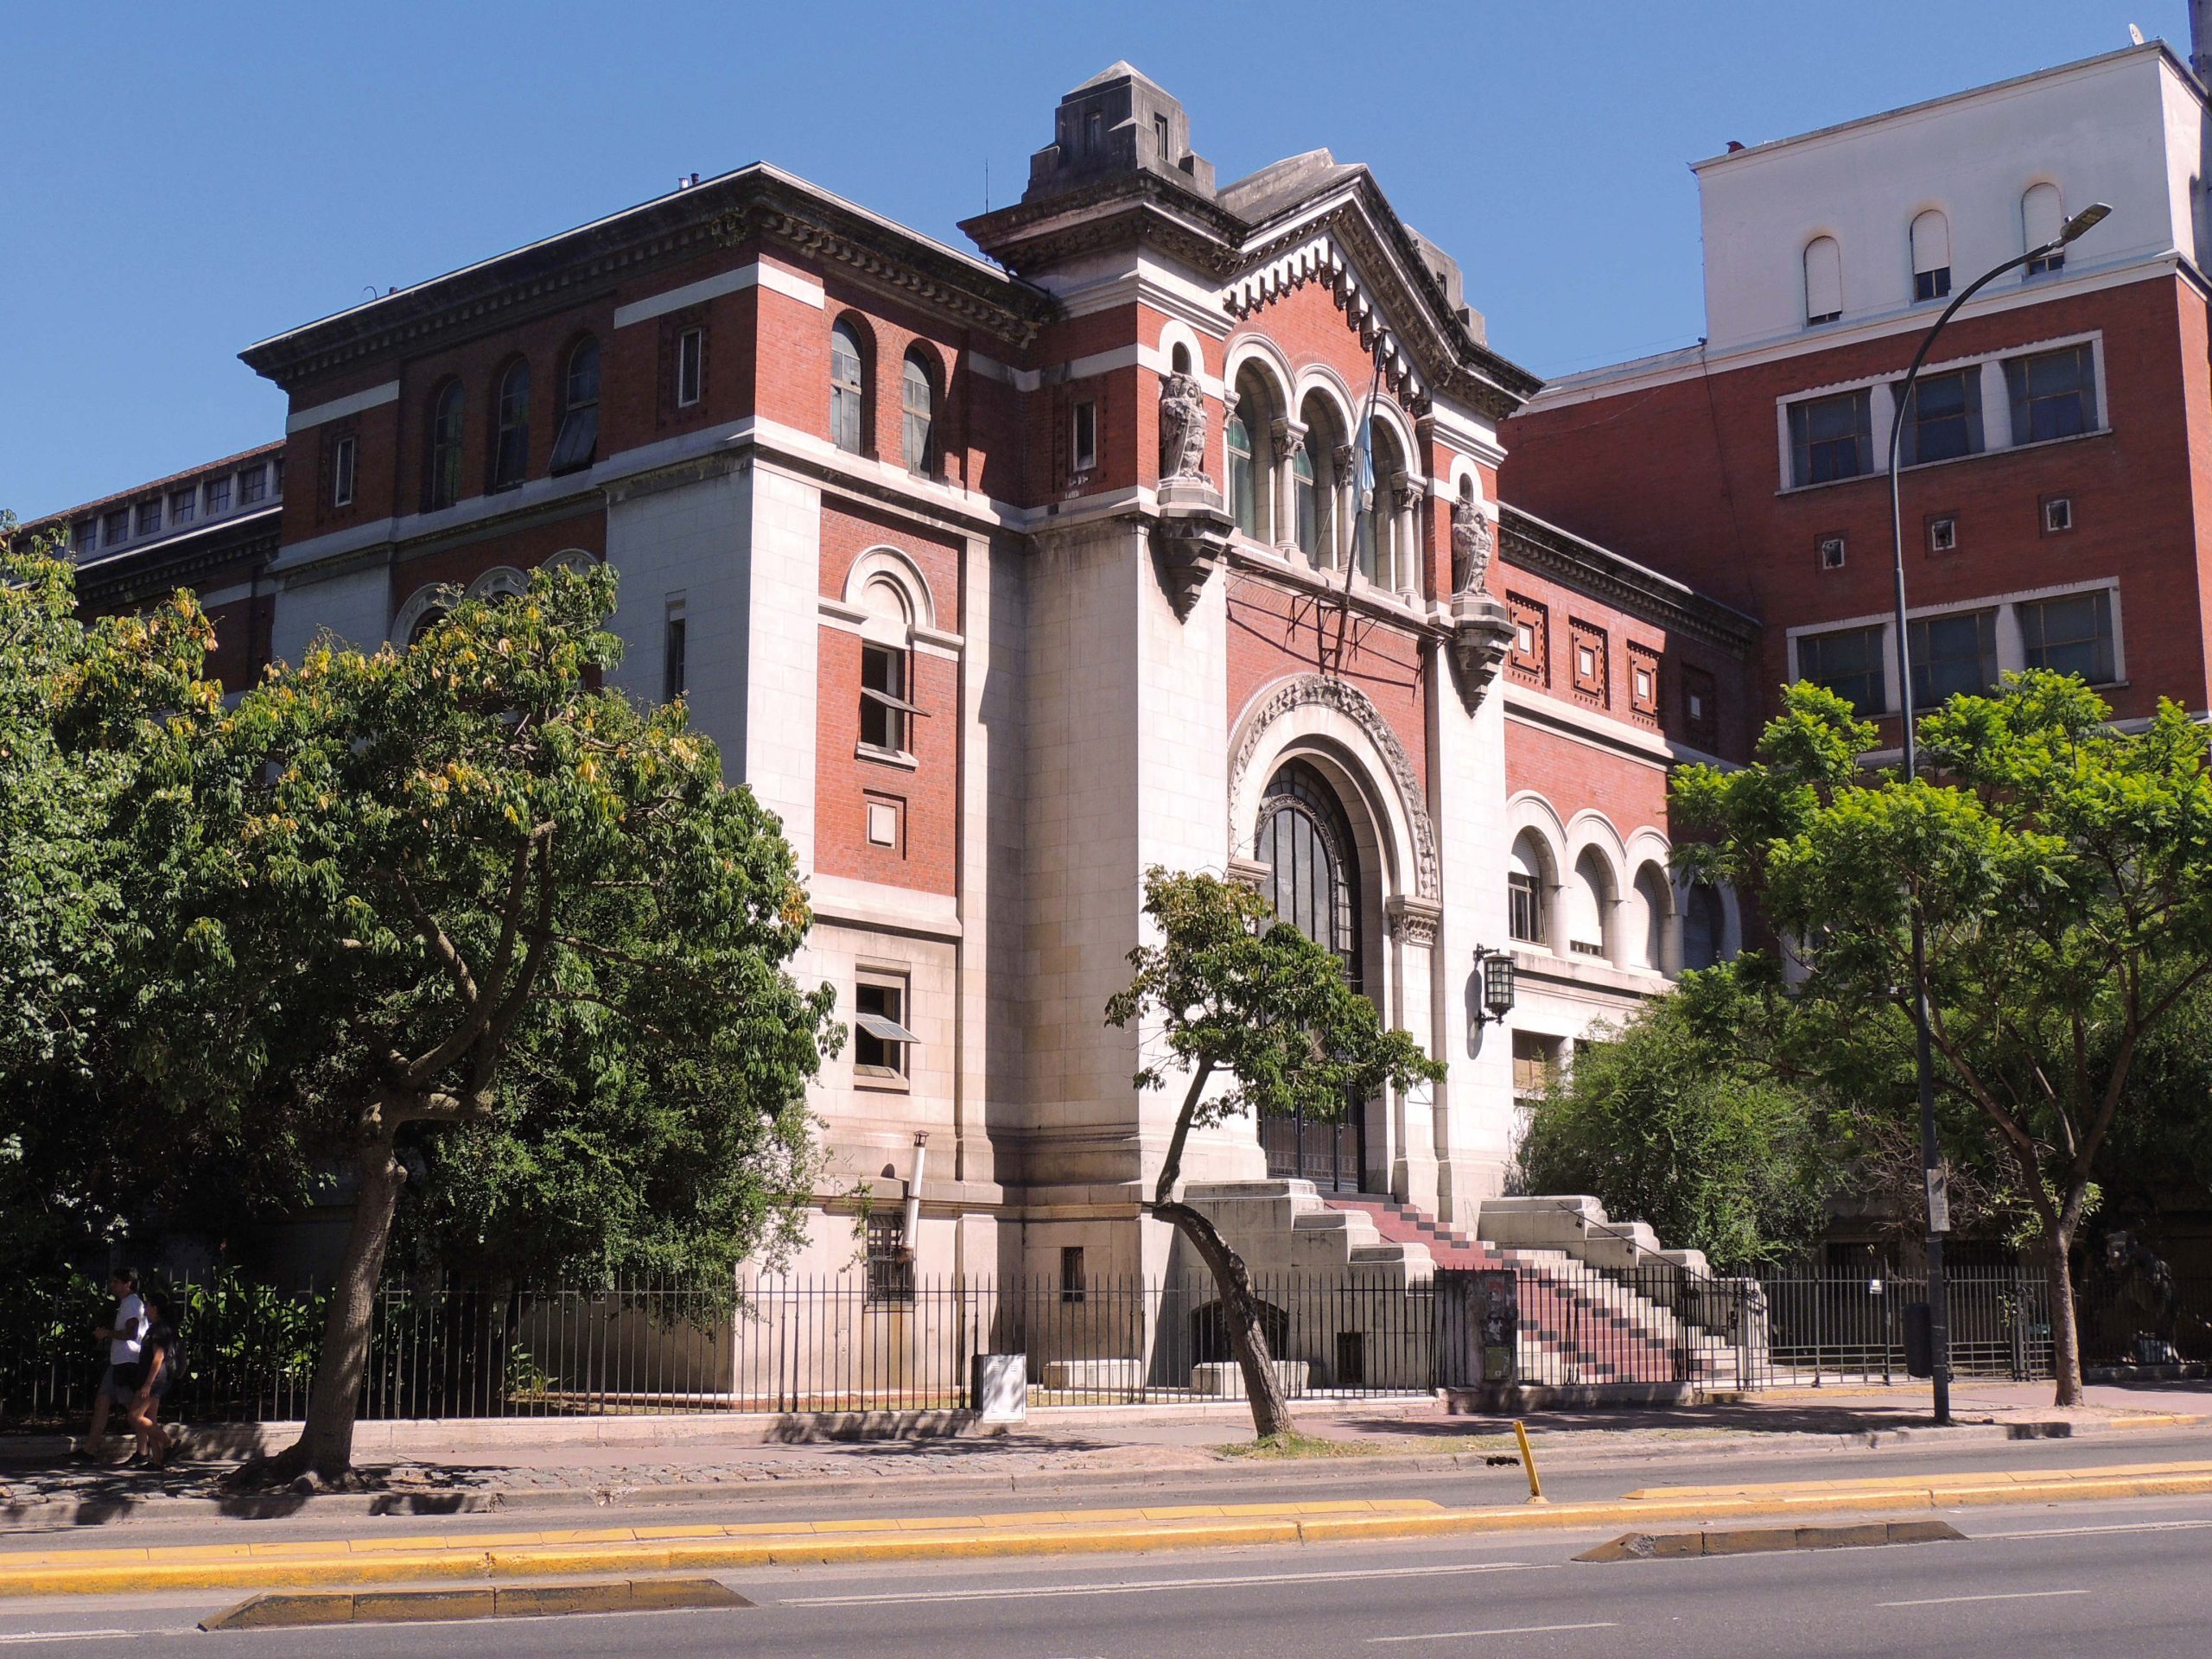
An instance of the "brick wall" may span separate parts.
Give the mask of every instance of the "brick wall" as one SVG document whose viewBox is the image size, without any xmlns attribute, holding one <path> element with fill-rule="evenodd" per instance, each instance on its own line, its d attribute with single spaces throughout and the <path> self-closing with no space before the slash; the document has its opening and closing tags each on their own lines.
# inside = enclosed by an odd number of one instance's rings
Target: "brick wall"
<svg viewBox="0 0 2212 1659">
<path fill-rule="evenodd" d="M 2111 694 L 2120 715 L 2148 714 L 2161 693 L 2206 706 L 2204 562 L 2195 499 L 2211 473 L 2204 302 L 2177 280 L 2160 277 L 1954 322 L 1937 352 L 1940 361 L 1998 353 L 2093 329 L 2104 335 L 2104 382 L 2098 393 L 2110 433 L 1908 471 L 1903 483 L 1908 582 L 1915 607 L 2118 575 L 2130 685 Z M 1508 423 L 1502 488 L 1515 504 L 1761 616 L 1767 627 L 1756 679 L 1768 709 L 1788 670 L 1787 629 L 1818 621 L 1884 613 L 1892 606 L 1889 499 L 1881 474 L 1797 491 L 1782 487 L 1776 399 L 1885 371 L 1901 373 L 1917 337 L 1903 334 L 1524 413 Z M 2039 501 L 2053 493 L 2072 496 L 2077 528 L 2063 537 L 2041 534 Z M 1935 555 L 1923 539 L 1925 518 L 1939 512 L 1956 518 L 1958 550 Z M 1817 543 L 1836 534 L 1847 540 L 1845 568 L 1821 569 Z"/>
</svg>

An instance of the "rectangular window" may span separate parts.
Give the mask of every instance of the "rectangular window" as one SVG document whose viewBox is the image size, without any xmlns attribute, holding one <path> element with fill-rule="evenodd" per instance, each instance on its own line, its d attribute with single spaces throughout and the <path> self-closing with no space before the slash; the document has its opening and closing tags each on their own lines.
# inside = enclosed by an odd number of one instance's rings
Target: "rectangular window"
<svg viewBox="0 0 2212 1659">
<path fill-rule="evenodd" d="M 1956 695 L 1983 696 L 1996 687 L 1998 677 L 1995 644 L 1995 612 L 1992 610 L 1912 620 L 1909 634 L 1916 710 L 1927 711 Z"/>
<path fill-rule="evenodd" d="M 168 501 L 169 521 L 173 526 L 191 523 L 196 516 L 197 493 L 196 489 L 188 488 L 171 493 Z"/>
<path fill-rule="evenodd" d="M 1065 1304 L 1084 1303 L 1087 1298 L 1084 1248 L 1079 1246 L 1062 1247 L 1060 1253 L 1060 1300 Z"/>
<path fill-rule="evenodd" d="M 1609 686 L 1606 636 L 1603 632 L 1578 622 L 1570 624 L 1575 691 L 1604 701 L 1607 699 Z"/>
<path fill-rule="evenodd" d="M 887 976 L 862 976 L 855 984 L 854 1007 L 854 1062 L 857 1076 L 878 1079 L 903 1080 L 907 1077 L 910 1050 L 918 1040 L 906 1025 L 906 982 Z"/>
<path fill-rule="evenodd" d="M 1802 636 L 1796 640 L 1797 678 L 1826 687 L 1847 701 L 1861 717 L 1885 713 L 1888 705 L 1884 664 L 1883 630 L 1878 625 Z"/>
<path fill-rule="evenodd" d="M 136 533 L 142 536 L 157 531 L 161 529 L 162 521 L 162 504 L 159 499 L 139 503 L 136 509 Z"/>
<path fill-rule="evenodd" d="M 1537 601 L 1508 593 L 1508 604 L 1515 632 L 1510 663 L 1517 672 L 1541 683 L 1548 683 L 1548 608 Z"/>
<path fill-rule="evenodd" d="M 2044 534 L 2062 534 L 2071 531 L 2074 524 L 2070 497 L 2063 496 L 2045 497 L 2041 503 L 2042 526 Z"/>
<path fill-rule="evenodd" d="M 1513 1090 L 1516 1096 L 1531 1096 L 1543 1093 L 1557 1075 L 1560 1046 L 1560 1040 L 1516 1030 L 1512 1039 Z"/>
<path fill-rule="evenodd" d="M 258 465 L 241 470 L 238 476 L 238 500 L 241 506 L 255 504 L 265 499 L 267 490 L 266 468 Z"/>
<path fill-rule="evenodd" d="M 1630 706 L 1637 715 L 1656 718 L 1659 707 L 1659 666 L 1656 658 L 1650 652 L 1631 645 L 1628 654 Z"/>
<path fill-rule="evenodd" d="M 208 480 L 205 486 L 204 495 L 205 512 L 211 517 L 229 510 L 232 499 L 232 480 L 228 476 Z"/>
<path fill-rule="evenodd" d="M 99 521 L 95 516 L 76 521 L 72 529 L 72 547 L 80 556 L 93 550 L 97 544 L 99 534 Z"/>
<path fill-rule="evenodd" d="M 903 1215 L 896 1211 L 868 1215 L 865 1234 L 865 1254 L 867 1274 L 866 1300 L 870 1303 L 906 1304 L 914 1301 L 914 1263 L 905 1235 Z"/>
<path fill-rule="evenodd" d="M 683 607 L 672 607 L 667 613 L 664 629 L 663 701 L 674 703 L 686 696 L 688 686 L 688 620 Z"/>
<path fill-rule="evenodd" d="M 904 753 L 907 746 L 907 717 L 919 712 L 906 698 L 906 665 L 905 653 L 889 646 L 863 643 L 861 649 L 861 677 L 859 741 L 864 747 L 895 753 Z"/>
<path fill-rule="evenodd" d="M 1680 676 L 1683 690 L 1683 735 L 1688 742 L 1710 753 L 1718 747 L 1717 682 L 1709 671 L 1696 668 L 1684 668 Z"/>
<path fill-rule="evenodd" d="M 1936 515 L 1927 518 L 1928 547 L 1930 554 L 1947 554 L 1955 551 L 1957 547 L 1957 529 L 1955 515 Z"/>
<path fill-rule="evenodd" d="M 130 513 L 127 508 L 111 512 L 105 517 L 104 544 L 112 546 L 129 538 L 130 533 Z"/>
<path fill-rule="evenodd" d="M 2025 666 L 2076 675 L 2091 684 L 2108 683 L 2116 678 L 2110 589 L 2102 589 L 2018 606 Z"/>
<path fill-rule="evenodd" d="M 1516 941 L 1540 944 L 1544 943 L 1541 896 L 1538 877 L 1524 872 L 1514 870 L 1508 874 L 1509 904 L 1509 934 Z"/>
<path fill-rule="evenodd" d="M 1871 398 L 1869 390 L 1862 390 L 1792 404 L 1788 411 L 1792 448 L 1792 485 L 1802 486 L 1865 475 L 1871 471 Z"/>
<path fill-rule="evenodd" d="M 866 839 L 870 845 L 897 850 L 899 845 L 903 804 L 893 797 L 869 795 L 864 797 L 864 824 Z"/>
<path fill-rule="evenodd" d="M 2004 365 L 2012 412 L 2012 441 L 2016 445 L 2067 437 L 2097 429 L 2098 422 L 2094 349 L 2086 343 L 2032 356 L 2008 359 Z"/>
<path fill-rule="evenodd" d="M 1823 571 L 1842 569 L 1847 563 L 1847 540 L 1843 535 L 1821 537 L 1817 543 L 1820 567 Z"/>
<path fill-rule="evenodd" d="M 696 405 L 702 397 L 703 377 L 703 328 L 693 327 L 682 332 L 678 338 L 676 366 L 676 404 L 680 408 Z"/>
<path fill-rule="evenodd" d="M 1922 377 L 1915 385 L 1909 406 L 1901 411 L 1902 428 L 1899 437 L 1899 464 L 1909 466 L 1957 458 L 1981 452 L 1984 446 L 1979 368 Z"/>
<path fill-rule="evenodd" d="M 1096 404 L 1087 399 L 1074 404 L 1071 411 L 1071 471 L 1078 474 L 1088 473 L 1096 467 L 1097 459 Z"/>
<path fill-rule="evenodd" d="M 339 440 L 335 447 L 333 462 L 332 505 L 336 507 L 350 505 L 354 499 L 357 440 L 349 435 Z"/>
<path fill-rule="evenodd" d="M 1951 285 L 1949 267 L 1944 266 L 1932 270 L 1915 272 L 1915 302 L 1923 302 L 1948 296 Z"/>
</svg>

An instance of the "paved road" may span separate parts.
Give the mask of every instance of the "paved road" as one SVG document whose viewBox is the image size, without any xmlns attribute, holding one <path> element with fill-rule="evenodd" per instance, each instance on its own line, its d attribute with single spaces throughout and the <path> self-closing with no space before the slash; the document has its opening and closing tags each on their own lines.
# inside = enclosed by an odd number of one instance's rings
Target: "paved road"
<svg viewBox="0 0 2212 1659">
<path fill-rule="evenodd" d="M 969 1514 L 981 1510 L 1102 1507 L 1130 1501 L 1227 1503 L 1281 1502 L 1318 1497 L 1421 1497 L 1452 1506 L 1516 1503 L 1527 1490 L 1516 1459 L 1503 1465 L 1434 1471 L 1344 1466 L 1324 1460 L 1162 1472 L 1133 1478 L 1128 1484 L 1027 1478 L 1016 1489 L 963 1485 L 955 1491 L 915 1491 L 888 1478 L 875 1494 L 805 1495 L 768 1485 L 724 1495 L 689 1494 L 685 1502 L 451 1516 L 305 1513 L 280 1519 L 237 1520 L 203 1515 L 52 1531 L 0 1532 L 0 1554 L 11 1549 L 291 1540 L 533 1528 Z M 2068 1440 L 1899 1445 L 1752 1455 L 1681 1441 L 1663 1456 L 1541 1462 L 1548 1496 L 1563 1501 L 1612 1497 L 1641 1486 L 1858 1478 L 1878 1475 L 2073 1467 L 2212 1459 L 2212 1429 L 2131 1431 Z"/>
<path fill-rule="evenodd" d="M 720 1575 L 759 1605 L 750 1610 L 201 1636 L 190 1627 L 223 1598 L 0 1605 L 0 1649 L 87 1656 L 205 1652 L 325 1659 L 511 1654 L 543 1659 L 607 1654 L 760 1656 L 762 1659 L 1189 1659 L 1472 1655 L 1611 1657 L 1923 1654 L 1955 1659 L 2126 1655 L 2131 1659 L 2202 1659 L 2212 1624 L 2212 1499 L 2192 1498 L 1955 1513 L 1967 1542 L 1681 1561 L 1590 1566 L 1570 1560 L 1598 1535 L 1547 1535 L 1362 1547 L 756 1572 Z"/>
</svg>

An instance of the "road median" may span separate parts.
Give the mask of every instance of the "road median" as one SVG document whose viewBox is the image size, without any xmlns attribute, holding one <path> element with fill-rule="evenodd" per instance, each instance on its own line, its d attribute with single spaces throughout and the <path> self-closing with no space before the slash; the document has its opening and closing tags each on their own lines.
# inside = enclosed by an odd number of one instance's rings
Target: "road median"
<svg viewBox="0 0 2212 1659">
<path fill-rule="evenodd" d="M 227 1589 L 297 1589 L 745 1569 L 767 1567 L 1269 1545 L 1310 1545 L 1534 1530 L 1549 1531 L 1831 1513 L 1903 1512 L 1976 1506 L 2212 1494 L 2212 1460 L 2070 1470 L 1959 1473 L 1913 1478 L 1642 1489 L 1615 1500 L 1451 1509 L 1423 1498 L 1025 1511 L 941 1516 L 423 1535 L 334 1541 L 6 1552 L 0 1554 L 0 1598 Z"/>
</svg>

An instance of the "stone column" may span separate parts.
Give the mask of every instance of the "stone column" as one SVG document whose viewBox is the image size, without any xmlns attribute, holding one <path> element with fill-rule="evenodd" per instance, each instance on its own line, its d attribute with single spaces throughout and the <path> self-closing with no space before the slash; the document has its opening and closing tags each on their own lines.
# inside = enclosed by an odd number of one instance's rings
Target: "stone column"
<svg viewBox="0 0 2212 1659">
<path fill-rule="evenodd" d="M 1274 543 L 1287 553 L 1297 547 L 1296 501 L 1296 482 L 1293 470 L 1294 457 L 1303 450 L 1307 426 L 1280 416 L 1272 423 L 1271 430 L 1276 476 Z"/>
<path fill-rule="evenodd" d="M 1442 911 L 1440 903 L 1399 894 L 1387 900 L 1392 1000 L 1386 1018 L 1412 1033 L 1425 1052 L 1440 1058 L 1442 1048 L 1434 1018 L 1435 948 Z M 1437 1193 L 1436 1087 L 1424 1083 L 1389 1102 L 1388 1151 L 1391 1196 L 1401 1201 L 1434 1210 Z"/>
</svg>

